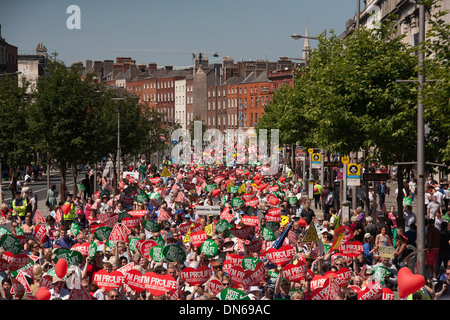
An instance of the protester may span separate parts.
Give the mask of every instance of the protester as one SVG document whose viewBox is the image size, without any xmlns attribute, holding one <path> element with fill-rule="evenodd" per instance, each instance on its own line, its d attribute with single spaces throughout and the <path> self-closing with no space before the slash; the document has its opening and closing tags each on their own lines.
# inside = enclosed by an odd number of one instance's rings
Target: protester
<svg viewBox="0 0 450 320">
<path fill-rule="evenodd" d="M 45 218 L 45 222 L 32 220 L 30 215 L 24 215 L 24 223 L 19 231 L 17 221 L 11 220 L 11 233 L 18 237 L 21 231 L 32 240 L 22 249 L 36 261 L 36 279 L 51 275 L 49 286 L 52 300 L 77 298 L 103 300 L 212 300 L 223 299 L 232 287 L 250 300 L 313 300 L 322 298 L 314 277 L 336 273 L 348 275 L 343 285 L 328 297 L 337 300 L 358 300 L 361 296 L 356 292 L 373 286 L 372 280 L 380 283 L 382 288 L 396 289 L 398 270 L 404 266 L 405 249 L 413 223 L 408 219 L 408 233 L 397 229 L 395 259 L 377 258 L 380 246 L 393 247 L 393 238 L 397 220 L 391 207 L 386 225 L 365 215 L 361 207 L 356 208 L 350 220 L 341 216 L 331 202 L 325 202 L 334 189 L 321 187 L 317 205 L 327 211 L 326 215 L 311 208 L 310 203 L 299 191 L 299 183 L 281 172 L 263 177 L 261 170 L 245 165 L 239 167 L 180 165 L 166 163 L 164 167 L 168 172 L 149 166 L 140 179 L 122 178 L 118 190 L 106 189 L 101 184 L 98 191 L 85 194 L 87 201 L 83 201 L 80 193 L 73 201 L 70 195 Z M 131 278 L 131 269 L 135 278 L 157 275 L 172 278 L 177 287 L 166 288 L 160 292 L 149 288 L 138 293 L 131 282 L 124 286 Z M 70 257 L 77 260 L 67 267 L 67 278 L 55 276 L 56 263 L 69 251 L 80 252 Z M 36 296 L 41 283 L 33 282 L 33 292 L 14 295 L 2 294 L 2 298 L 28 299 Z M 249 285 L 237 277 L 237 266 L 244 268 L 246 274 L 261 277 Z M 284 250 L 285 261 L 276 261 L 269 249 L 283 250 L 292 248 L 292 254 Z M 289 272 L 293 266 L 304 266 L 302 279 L 294 279 Z M 116 272 L 123 274 L 125 280 L 115 289 L 109 289 L 107 281 L 119 281 Z M 358 250 L 347 255 L 343 244 L 352 245 L 349 250 Z M 444 251 L 439 261 L 447 263 Z M 4 273 L 5 279 L 11 279 L 11 273 Z M 381 271 L 386 272 L 386 277 L 380 277 Z M 5 210 L 5 217 L 13 214 Z M 45 233 L 41 239 L 37 231 Z M 193 281 L 199 275 L 201 280 Z"/>
</svg>

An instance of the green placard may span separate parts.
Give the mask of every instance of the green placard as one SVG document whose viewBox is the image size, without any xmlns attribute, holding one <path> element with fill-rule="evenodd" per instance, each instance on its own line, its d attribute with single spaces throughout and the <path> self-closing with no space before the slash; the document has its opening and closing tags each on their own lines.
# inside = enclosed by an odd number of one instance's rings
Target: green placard
<svg viewBox="0 0 450 320">
<path fill-rule="evenodd" d="M 160 225 L 157 223 L 151 220 L 145 220 L 143 223 L 144 229 L 145 229 L 150 232 L 159 232 L 161 229 Z"/>
<path fill-rule="evenodd" d="M 73 235 L 76 236 L 78 235 L 80 230 L 79 231 L 79 226 L 74 222 L 72 222 L 70 226 L 70 230 Z"/>
<path fill-rule="evenodd" d="M 222 219 L 218 221 L 215 226 L 216 228 L 216 232 L 220 233 L 226 231 L 227 229 L 231 228 L 231 226 L 226 219 Z"/>
<path fill-rule="evenodd" d="M 262 227 L 261 233 L 262 231 L 262 237 L 267 241 L 274 241 L 276 239 L 275 235 L 273 231 L 266 227 Z"/>
<path fill-rule="evenodd" d="M 111 227 L 103 226 L 104 227 L 97 228 L 94 233 L 94 237 L 100 241 L 104 241 L 108 240 L 111 232 L 112 232 L 112 228 Z"/>
<path fill-rule="evenodd" d="M 60 250 L 53 260 L 55 264 L 60 259 L 64 259 L 66 260 L 68 265 L 72 265 L 76 266 L 80 264 L 81 263 L 83 258 L 81 253 L 77 251 L 68 249 L 62 249 L 64 250 Z"/>
<path fill-rule="evenodd" d="M 231 202 L 232 206 L 234 207 L 238 207 L 246 203 L 245 202 L 245 201 L 239 198 L 233 198 Z"/>
<path fill-rule="evenodd" d="M 220 300 L 250 300 L 250 298 L 243 292 L 239 290 L 232 288 L 226 288 L 221 291 L 219 295 L 220 296 Z"/>
<path fill-rule="evenodd" d="M 11 231 L 3 227 L 0 227 L 0 239 L 3 235 L 8 234 L 12 235 Z"/>
<path fill-rule="evenodd" d="M 97 244 L 94 242 L 90 242 L 88 249 L 88 255 L 91 260 L 95 255 L 97 251 L 98 247 L 97 249 Z"/>
<path fill-rule="evenodd" d="M 4 234 L 1 238 L 0 242 L 2 247 L 7 251 L 11 252 L 12 254 L 17 255 L 22 251 L 21 246 L 19 240 L 12 235 L 10 234 Z"/>
<path fill-rule="evenodd" d="M 250 270 L 254 271 L 256 266 L 259 262 L 263 262 L 259 259 L 254 257 L 247 257 L 243 259 L 241 263 L 244 270 Z"/>
<path fill-rule="evenodd" d="M 213 190 L 217 189 L 217 185 L 215 184 L 209 184 L 205 186 L 205 190 L 208 192 L 212 191 Z"/>
<path fill-rule="evenodd" d="M 164 247 L 161 245 L 157 245 L 159 246 L 153 246 L 150 250 L 150 255 L 153 261 L 160 262 L 164 260 L 163 249 Z"/>
<path fill-rule="evenodd" d="M 130 237 L 128 240 L 128 244 L 131 252 L 132 251 L 134 253 L 138 251 L 136 246 L 137 242 L 141 239 L 140 238 L 134 237 Z"/>
<path fill-rule="evenodd" d="M 269 221 L 265 223 L 262 227 L 266 227 L 267 228 L 273 232 L 277 231 L 280 227 L 280 223 L 278 222 L 273 221 Z"/>
<path fill-rule="evenodd" d="M 200 248 L 200 252 L 204 254 L 204 255 L 208 257 L 212 257 L 216 255 L 218 251 L 218 247 L 215 241 L 210 239 L 206 239 L 202 244 Z"/>
<path fill-rule="evenodd" d="M 184 262 L 186 258 L 186 254 L 185 250 L 181 247 L 177 245 L 171 244 L 169 244 L 164 246 L 163 250 L 163 254 L 166 259 L 171 262 L 175 262 L 182 263 Z"/>
<path fill-rule="evenodd" d="M 77 183 L 78 190 L 81 192 L 85 192 L 86 191 L 86 187 L 82 184 L 81 183 Z"/>
<path fill-rule="evenodd" d="M 148 202 L 149 198 L 148 197 L 145 193 L 141 194 L 140 194 L 135 197 L 135 201 L 139 203 Z"/>
</svg>

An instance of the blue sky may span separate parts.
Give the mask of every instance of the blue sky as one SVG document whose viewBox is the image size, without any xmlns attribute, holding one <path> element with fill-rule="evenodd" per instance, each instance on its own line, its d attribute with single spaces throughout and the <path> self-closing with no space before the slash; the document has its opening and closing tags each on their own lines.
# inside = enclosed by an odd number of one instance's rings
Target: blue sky
<svg viewBox="0 0 450 320">
<path fill-rule="evenodd" d="M 310 36 L 316 36 L 325 30 L 329 31 L 333 29 L 338 35 L 344 31 L 346 21 L 354 16 L 356 9 L 356 0 L 230 0 L 226 1 L 206 0 L 132 0 L 125 1 L 108 0 L 2 0 L 0 7 L 0 23 L 2 27 L 2 36 L 9 43 L 18 47 L 19 54 L 33 53 L 39 41 L 43 43 L 50 52 L 58 51 L 58 58 L 68 65 L 75 61 L 114 59 L 118 56 L 130 56 L 140 63 L 155 62 L 159 65 L 187 66 L 192 64 L 191 54 L 110 52 L 99 49 L 101 48 L 162 50 L 195 52 L 199 51 L 218 52 L 220 57 L 231 56 L 235 61 L 265 59 L 276 61 L 280 56 L 300 57 L 304 40 L 294 40 L 289 36 L 294 33 L 303 34 L 308 23 Z M 70 5 L 77 5 L 81 11 L 81 30 L 71 30 L 67 28 L 66 21 L 71 15 L 65 12 Z M 314 47 L 315 39 L 310 43 Z M 209 56 L 210 60 L 217 59 Z"/>
</svg>

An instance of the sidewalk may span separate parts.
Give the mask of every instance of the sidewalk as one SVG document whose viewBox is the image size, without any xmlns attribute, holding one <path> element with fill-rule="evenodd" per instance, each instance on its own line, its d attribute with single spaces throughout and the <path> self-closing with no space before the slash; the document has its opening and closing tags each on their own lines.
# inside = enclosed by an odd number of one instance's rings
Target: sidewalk
<svg viewBox="0 0 450 320">
<path fill-rule="evenodd" d="M 398 210 L 397 205 L 397 200 L 395 195 L 395 191 L 397 188 L 397 182 L 395 181 L 391 183 L 390 188 L 390 194 L 386 196 L 385 200 L 386 210 L 389 211 L 389 206 L 394 206 L 395 208 L 395 212 L 399 211 Z M 314 200 L 311 200 L 311 204 L 310 207 L 315 213 L 317 217 L 323 217 L 323 209 L 318 209 L 320 208 L 315 209 L 314 202 Z M 414 213 L 417 213 L 417 201 L 413 201 L 411 205 Z M 382 217 L 383 215 L 381 209 L 378 204 L 377 209 L 378 217 Z M 303 197 L 308 197 L 305 195 L 303 195 Z M 339 211 L 340 207 L 336 209 Z"/>
</svg>

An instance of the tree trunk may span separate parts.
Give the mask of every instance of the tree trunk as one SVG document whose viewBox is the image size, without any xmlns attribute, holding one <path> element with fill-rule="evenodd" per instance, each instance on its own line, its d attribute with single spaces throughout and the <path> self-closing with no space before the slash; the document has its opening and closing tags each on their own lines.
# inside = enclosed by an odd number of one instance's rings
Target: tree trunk
<svg viewBox="0 0 450 320">
<path fill-rule="evenodd" d="M 72 165 L 73 184 L 73 193 L 74 197 L 78 194 L 77 177 L 79 170 L 76 165 Z"/>
<path fill-rule="evenodd" d="M 67 171 L 66 164 L 62 162 L 60 162 L 60 165 L 59 170 L 61 174 L 61 178 L 60 201 L 63 202 L 65 201 L 66 197 L 66 173 Z"/>
<path fill-rule="evenodd" d="M 117 158 L 116 154 L 112 154 L 111 160 L 113 164 L 113 186 L 114 190 L 118 189 L 118 181 L 117 164 Z"/>
</svg>

